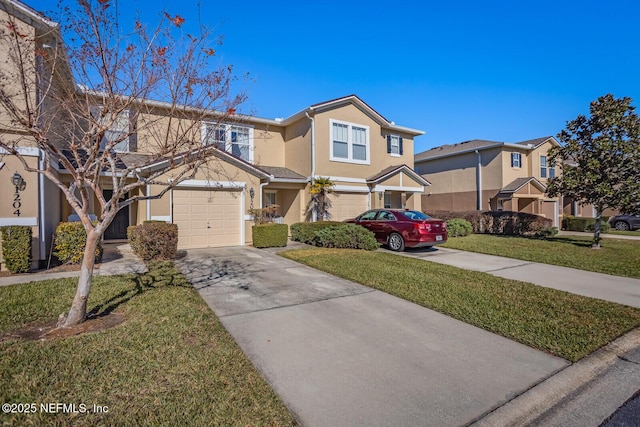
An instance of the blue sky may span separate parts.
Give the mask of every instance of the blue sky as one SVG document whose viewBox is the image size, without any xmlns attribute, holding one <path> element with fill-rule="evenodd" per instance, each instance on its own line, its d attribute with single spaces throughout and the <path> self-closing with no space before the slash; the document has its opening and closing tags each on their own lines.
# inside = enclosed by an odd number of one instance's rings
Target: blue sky
<svg viewBox="0 0 640 427">
<path fill-rule="evenodd" d="M 566 121 L 588 112 L 589 102 L 606 93 L 633 98 L 637 106 L 640 99 L 640 35 L 637 24 L 640 13 L 640 3 L 635 0 L 541 0 L 534 2 L 504 1 L 366 1 L 356 2 L 327 0 L 321 2 L 201 1 L 199 16 L 196 2 L 120 0 L 120 9 L 128 13 L 139 9 L 149 23 L 155 23 L 160 9 L 183 16 L 190 25 L 199 19 L 225 38 L 217 56 L 226 64 L 233 64 L 238 74 L 250 73 L 254 81 L 241 87 L 250 97 L 241 112 L 269 118 L 286 117 L 312 104 L 355 93 L 385 117 L 401 125 L 424 130 L 427 134 L 416 139 L 416 153 L 433 147 L 477 138 L 513 142 L 556 134 L 564 127 Z M 32 7 L 41 11 L 51 10 L 54 4 L 51 0 L 24 0 Z"/>
</svg>

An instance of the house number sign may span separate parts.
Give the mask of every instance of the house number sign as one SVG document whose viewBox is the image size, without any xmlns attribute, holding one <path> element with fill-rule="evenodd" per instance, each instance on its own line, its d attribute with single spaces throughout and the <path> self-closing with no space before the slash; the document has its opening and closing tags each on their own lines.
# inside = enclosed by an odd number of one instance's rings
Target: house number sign
<svg viewBox="0 0 640 427">
<path fill-rule="evenodd" d="M 19 217 L 21 214 L 20 210 L 22 203 L 21 205 L 20 188 L 16 185 L 15 190 L 13 204 L 14 211 L 13 214 Z"/>
<path fill-rule="evenodd" d="M 22 206 L 22 202 L 20 192 L 25 190 L 26 186 L 26 183 L 22 177 L 16 172 L 11 179 L 12 184 L 14 185 L 15 189 L 12 206 L 14 210 L 13 214 L 19 217 L 21 214 L 20 210 Z"/>
</svg>

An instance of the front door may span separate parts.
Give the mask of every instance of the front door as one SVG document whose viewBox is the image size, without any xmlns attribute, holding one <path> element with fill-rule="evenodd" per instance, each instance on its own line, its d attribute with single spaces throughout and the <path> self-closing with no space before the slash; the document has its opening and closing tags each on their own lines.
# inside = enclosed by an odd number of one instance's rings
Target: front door
<svg viewBox="0 0 640 427">
<path fill-rule="evenodd" d="M 114 240 L 127 239 L 127 229 L 129 225 L 129 206 L 122 208 L 117 212 L 115 217 L 112 222 L 105 231 L 104 236 L 104 240 Z M 110 200 L 114 191 L 110 190 L 103 190 L 103 195 L 106 200 Z M 126 200 L 125 196 L 120 200 Z"/>
</svg>

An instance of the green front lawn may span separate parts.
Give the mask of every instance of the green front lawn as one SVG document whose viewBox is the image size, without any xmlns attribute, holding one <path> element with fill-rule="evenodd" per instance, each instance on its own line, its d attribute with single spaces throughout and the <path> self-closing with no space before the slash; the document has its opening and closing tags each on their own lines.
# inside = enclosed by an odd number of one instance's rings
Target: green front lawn
<svg viewBox="0 0 640 427">
<path fill-rule="evenodd" d="M 578 360 L 630 330 L 640 325 L 640 309 L 589 298 L 531 284 L 496 277 L 485 273 L 471 271 L 379 251 L 373 252 L 339 249 L 304 249 L 282 252 L 281 256 L 388 293 L 445 314 L 465 322 L 572 361 Z"/>
<path fill-rule="evenodd" d="M 156 265 L 149 274 L 138 276 L 95 277 L 88 308 L 102 315 L 113 311 L 124 316 L 126 320 L 121 325 L 100 332 L 73 337 L 31 342 L 16 339 L 0 340 L 0 402 L 5 403 L 35 403 L 38 409 L 35 414 L 1 414 L 0 419 L 3 425 L 293 425 L 292 416 L 200 297 L 171 264 Z M 42 324 L 56 319 L 58 314 L 68 309 L 75 291 L 75 278 L 0 287 L 0 335 L 26 325 Z M 38 405 L 51 403 L 97 405 L 108 406 L 108 413 L 45 414 Z"/>
<path fill-rule="evenodd" d="M 536 262 L 550 264 L 613 275 L 640 278 L 640 241 L 605 238 L 602 242 L 602 249 L 591 249 L 591 238 L 584 236 L 558 236 L 547 239 L 534 239 L 478 234 L 473 234 L 465 237 L 451 238 L 442 247 L 507 257 Z"/>
</svg>

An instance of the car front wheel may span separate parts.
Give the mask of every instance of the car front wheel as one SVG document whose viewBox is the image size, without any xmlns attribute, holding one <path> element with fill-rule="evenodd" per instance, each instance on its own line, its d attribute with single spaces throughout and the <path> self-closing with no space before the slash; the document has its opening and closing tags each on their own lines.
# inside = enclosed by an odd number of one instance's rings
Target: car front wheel
<svg viewBox="0 0 640 427">
<path fill-rule="evenodd" d="M 629 224 L 624 221 L 617 221 L 616 223 L 615 221 L 614 227 L 616 230 L 623 231 L 628 231 L 630 228 Z"/>
<path fill-rule="evenodd" d="M 396 233 L 392 233 L 389 237 L 388 242 L 390 249 L 394 251 L 403 251 L 405 246 L 404 240 L 400 234 Z"/>
</svg>

